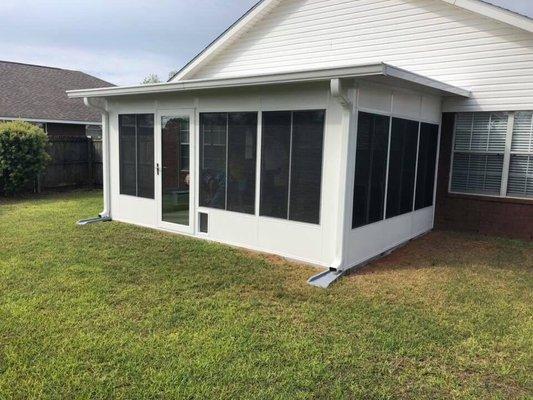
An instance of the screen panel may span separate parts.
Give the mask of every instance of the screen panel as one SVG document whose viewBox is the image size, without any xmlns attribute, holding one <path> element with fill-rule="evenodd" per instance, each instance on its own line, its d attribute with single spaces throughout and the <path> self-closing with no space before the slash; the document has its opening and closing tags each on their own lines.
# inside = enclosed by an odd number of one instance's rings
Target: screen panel
<svg viewBox="0 0 533 400">
<path fill-rule="evenodd" d="M 289 220 L 318 224 L 320 220 L 323 144 L 325 112 L 321 110 L 315 111 L 297 111 L 293 112 L 292 147 L 290 186 Z"/>
<path fill-rule="evenodd" d="M 387 194 L 387 206 L 386 217 L 389 218 L 413 211 L 413 198 L 415 179 L 416 160 L 417 152 L 419 122 L 397 118 L 393 118 L 391 132 L 389 163 Z"/>
<path fill-rule="evenodd" d="M 255 210 L 256 161 L 257 133 L 257 113 L 229 113 L 228 118 L 228 156 L 227 205 L 227 210 L 250 214 L 254 214 Z"/>
<path fill-rule="evenodd" d="M 278 218 L 288 218 L 289 169 L 290 158 L 291 130 L 292 113 L 288 111 L 274 112 L 263 112 L 262 117 L 261 172 L 260 209 L 260 215 Z"/>
<path fill-rule="evenodd" d="M 201 113 L 200 118 L 200 166 L 199 170 L 200 182 L 199 202 L 200 206 L 222 209 L 226 209 L 226 171 L 227 149 L 227 131 L 228 113 Z"/>
<path fill-rule="evenodd" d="M 135 196 L 137 195 L 137 187 L 136 146 L 136 115 L 119 115 L 119 144 L 120 194 Z"/>
<path fill-rule="evenodd" d="M 154 114 L 139 114 L 137 117 L 137 196 L 152 199 L 154 198 Z"/>
<path fill-rule="evenodd" d="M 415 210 L 432 206 L 434 201 L 435 170 L 438 145 L 438 136 L 439 126 L 434 124 L 422 123 L 420 129 L 420 138 L 418 155 L 417 176 L 415 206 Z"/>
<path fill-rule="evenodd" d="M 357 143 L 354 188 L 352 228 L 360 227 L 383 219 L 387 158 L 390 117 L 385 116 L 359 112 L 358 121 Z"/>
</svg>

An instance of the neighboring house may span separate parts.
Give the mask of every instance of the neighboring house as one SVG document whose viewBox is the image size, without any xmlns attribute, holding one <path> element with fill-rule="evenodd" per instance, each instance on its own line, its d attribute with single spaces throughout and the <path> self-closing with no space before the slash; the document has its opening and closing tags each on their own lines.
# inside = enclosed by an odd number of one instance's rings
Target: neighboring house
<svg viewBox="0 0 533 400">
<path fill-rule="evenodd" d="M 39 124 L 51 136 L 85 136 L 88 128 L 92 135 L 97 135 L 101 128 L 101 114 L 85 106 L 82 99 L 69 99 L 65 92 L 66 90 L 113 86 L 112 84 L 82 72 L 50 67 L 4 61 L 0 61 L 0 120 L 11 120 L 20 119 Z"/>
<path fill-rule="evenodd" d="M 434 228 L 435 214 L 439 225 L 532 239 L 533 223 L 533 20 L 477 0 L 263 0 L 254 7 L 167 83 L 69 92 L 71 98 L 82 98 L 104 114 L 104 216 L 148 227 L 162 229 L 272 253 L 342 271 L 372 259 Z M 318 279 L 319 286 L 338 276 L 334 273 Z"/>
</svg>

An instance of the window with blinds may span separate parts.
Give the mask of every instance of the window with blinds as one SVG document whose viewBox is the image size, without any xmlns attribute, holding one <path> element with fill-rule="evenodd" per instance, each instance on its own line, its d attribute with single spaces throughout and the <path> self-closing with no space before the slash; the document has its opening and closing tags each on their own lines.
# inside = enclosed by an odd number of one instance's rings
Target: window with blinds
<svg viewBox="0 0 533 400">
<path fill-rule="evenodd" d="M 460 113 L 456 115 L 452 166 L 450 188 L 450 192 L 487 195 L 502 197 L 533 198 L 533 112 L 528 112 L 513 112 L 505 113 L 501 112 L 483 113 Z"/>
<path fill-rule="evenodd" d="M 511 150 L 509 166 L 509 172 L 507 188 L 507 195 L 513 197 L 524 197 L 533 198 L 533 112 L 517 112 L 514 116 L 514 121 L 512 133 Z"/>
<path fill-rule="evenodd" d="M 506 140 L 508 128 L 508 113 L 461 113 L 456 116 L 452 171 L 451 192 L 492 195 L 499 195 L 501 190 L 504 168 L 504 159 L 506 148 Z"/>
</svg>

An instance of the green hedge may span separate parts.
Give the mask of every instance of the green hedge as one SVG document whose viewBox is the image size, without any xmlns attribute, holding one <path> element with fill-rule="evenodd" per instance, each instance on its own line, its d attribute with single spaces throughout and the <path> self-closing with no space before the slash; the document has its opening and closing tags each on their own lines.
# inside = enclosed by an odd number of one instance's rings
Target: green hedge
<svg viewBox="0 0 533 400">
<path fill-rule="evenodd" d="M 11 195 L 21 191 L 30 182 L 36 179 L 41 172 L 45 169 L 47 163 L 50 158 L 46 151 L 48 144 L 47 136 L 41 128 L 27 122 L 19 121 L 8 122 L 0 123 L 0 194 L 7 195 Z"/>
</svg>

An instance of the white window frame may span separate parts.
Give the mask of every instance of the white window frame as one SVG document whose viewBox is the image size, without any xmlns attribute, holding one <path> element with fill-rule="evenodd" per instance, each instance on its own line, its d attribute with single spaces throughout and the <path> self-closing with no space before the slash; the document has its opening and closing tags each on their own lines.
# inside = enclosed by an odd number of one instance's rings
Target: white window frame
<svg viewBox="0 0 533 400">
<path fill-rule="evenodd" d="M 508 116 L 506 138 L 505 144 L 503 165 L 501 186 L 499 195 L 468 192 L 453 191 L 452 186 L 454 158 L 455 153 L 484 154 L 502 154 L 501 152 L 489 151 L 485 152 L 467 151 L 455 150 L 456 133 L 457 113 L 454 114 L 453 140 L 452 139 L 451 157 L 449 171 L 448 193 L 452 194 L 469 196 L 493 198 L 527 200 L 533 200 L 532 198 L 527 197 L 507 196 L 507 190 L 511 155 L 528 155 L 533 156 L 533 153 L 526 153 L 514 151 L 511 151 L 515 117 L 517 111 L 510 111 L 505 112 Z M 467 114 L 471 113 L 476 115 L 476 112 L 464 112 Z"/>
</svg>

